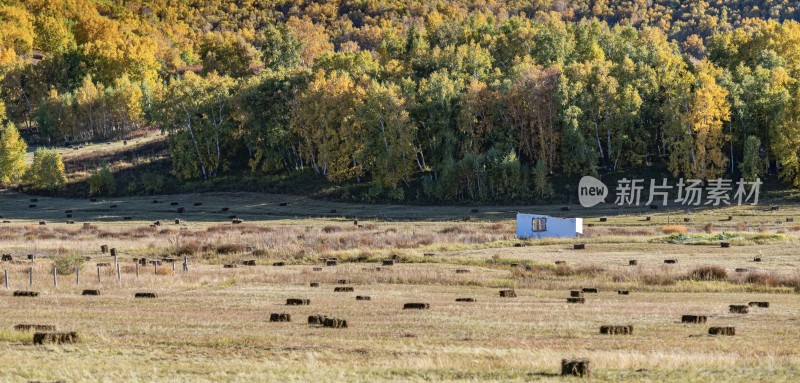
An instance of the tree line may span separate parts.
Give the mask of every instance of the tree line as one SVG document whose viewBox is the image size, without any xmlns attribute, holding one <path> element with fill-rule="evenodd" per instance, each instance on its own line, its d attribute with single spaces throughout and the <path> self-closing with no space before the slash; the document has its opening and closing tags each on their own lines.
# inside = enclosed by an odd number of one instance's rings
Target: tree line
<svg viewBox="0 0 800 383">
<path fill-rule="evenodd" d="M 740 176 L 749 179 L 778 172 L 787 183 L 800 186 L 798 82 L 800 75 L 800 29 L 794 4 L 784 1 L 767 16 L 756 11 L 757 5 L 684 5 L 671 1 L 656 1 L 656 7 L 644 7 L 638 2 L 534 2 L 525 7 L 506 2 L 495 8 L 463 2 L 419 3 L 324 2 L 301 5 L 267 2 L 231 3 L 228 9 L 209 1 L 202 7 L 131 2 L 99 4 L 67 1 L 8 3 L 0 8 L 3 80 L 8 120 L 32 134 L 32 138 L 49 144 L 115 139 L 142 128 L 157 127 L 167 132 L 173 175 L 181 180 L 212 179 L 227 175 L 314 172 L 332 182 L 371 185 L 368 193 L 396 199 L 479 200 L 517 200 L 552 196 L 551 177 L 664 168 L 676 176 L 705 179 Z M 35 47 L 43 52 L 41 59 L 32 59 Z"/>
</svg>

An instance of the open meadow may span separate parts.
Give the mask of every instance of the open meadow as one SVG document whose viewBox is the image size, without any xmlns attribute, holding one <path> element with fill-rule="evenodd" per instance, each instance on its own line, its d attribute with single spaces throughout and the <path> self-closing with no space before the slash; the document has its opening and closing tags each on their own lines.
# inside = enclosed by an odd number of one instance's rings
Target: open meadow
<svg viewBox="0 0 800 383">
<path fill-rule="evenodd" d="M 480 206 L 475 207 L 367 205 L 337 203 L 292 196 L 233 193 L 85 200 L 37 197 L 5 191 L 0 194 L 0 252 L 12 256 L 1 263 L 8 276 L 8 288 L 0 293 L 3 310 L 0 322 L 0 382 L 41 381 L 87 382 L 434 381 L 572 381 L 580 378 L 560 376 L 562 359 L 587 358 L 595 381 L 767 382 L 795 381 L 800 373 L 800 254 L 800 205 L 730 207 L 716 210 L 616 210 L 611 207 L 560 211 L 560 207 Z M 518 210 L 584 218 L 585 239 L 516 240 L 514 216 Z M 77 332 L 77 343 L 34 345 L 33 331 L 15 331 L 17 324 L 54 325 L 58 331 Z M 346 329 L 307 324 L 313 314 L 347 320 Z M 599 332 L 606 325 L 633 326 L 630 334 L 610 335 Z M 734 336 L 709 335 L 709 327 L 734 326 Z M 682 315 L 706 316 L 706 323 L 682 323 Z M 581 290 L 585 303 L 567 303 L 572 290 Z M 271 314 L 290 314 L 290 322 L 270 322 Z M 14 291 L 38 291 L 38 297 L 14 297 Z M 729 305 L 746 305 L 748 313 L 732 313 Z M 404 309 L 405 303 L 424 303 L 424 309 Z M 156 298 L 133 298 L 141 292 L 155 293 Z M 308 299 L 300 305 L 287 305 L 287 299 Z M 502 297 L 499 291 L 513 289 L 516 297 Z M 769 307 L 748 306 L 749 302 L 769 302 Z M 82 296 L 83 290 L 98 290 L 99 295 Z M 119 274 L 109 250 L 116 252 Z M 59 267 L 54 286 L 53 265 Z"/>
</svg>

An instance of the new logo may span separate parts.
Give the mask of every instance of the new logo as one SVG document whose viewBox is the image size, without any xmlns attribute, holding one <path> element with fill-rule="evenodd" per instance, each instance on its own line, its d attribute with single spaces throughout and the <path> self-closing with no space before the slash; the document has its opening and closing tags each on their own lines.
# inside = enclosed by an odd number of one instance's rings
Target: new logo
<svg viewBox="0 0 800 383">
<path fill-rule="evenodd" d="M 590 176 L 585 176 L 580 179 L 578 191 L 580 204 L 587 208 L 592 207 L 602 202 L 604 202 L 609 193 L 608 188 L 602 181 Z"/>
</svg>

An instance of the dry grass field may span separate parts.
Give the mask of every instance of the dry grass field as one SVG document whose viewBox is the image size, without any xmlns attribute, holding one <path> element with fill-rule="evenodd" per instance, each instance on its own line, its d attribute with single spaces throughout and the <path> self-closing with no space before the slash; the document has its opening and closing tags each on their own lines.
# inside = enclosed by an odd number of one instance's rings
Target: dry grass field
<svg viewBox="0 0 800 383">
<path fill-rule="evenodd" d="M 737 207 L 713 210 L 618 210 L 519 206 L 440 207 L 341 204 L 298 197 L 241 193 L 165 196 L 88 201 L 28 196 L 4 191 L 0 196 L 0 253 L 13 255 L 0 266 L 8 272 L 9 290 L 0 291 L 0 382 L 201 382 L 576 381 L 581 378 L 559 377 L 561 358 L 589 358 L 593 381 L 754 382 L 793 382 L 800 373 L 800 253 L 800 205 Z M 585 239 L 517 241 L 513 219 L 516 210 L 585 217 Z M 78 333 L 78 343 L 35 345 L 32 332 L 13 330 L 15 324 L 43 324 Z M 58 287 L 53 286 L 53 262 L 76 256 L 85 257 L 78 284 L 74 272 L 58 276 Z M 308 316 L 318 314 L 347 320 L 348 328 L 328 328 L 307 325 Z M 138 276 L 133 258 L 178 259 L 174 272 L 171 264 L 140 266 Z M 631 335 L 600 335 L 602 325 L 633 325 Z M 571 289 L 598 288 L 598 293 L 584 293 L 585 304 L 567 304 Z M 729 313 L 729 306 L 758 301 L 770 302 L 768 308 L 750 307 L 747 314 Z M 735 326 L 735 336 L 708 336 L 711 326 Z M 118 250 L 119 280 L 111 257 L 99 251 L 102 244 Z M 681 324 L 684 314 L 707 315 L 707 324 Z M 292 322 L 269 322 L 271 313 L 290 313 Z M 403 310 L 404 303 L 429 303 L 428 310 Z M 15 290 L 37 290 L 39 297 L 13 297 Z M 286 306 L 289 298 L 310 299 L 310 305 Z M 156 299 L 134 299 L 136 292 L 155 292 Z M 35 255 L 31 287 L 27 254 Z M 500 289 L 514 289 L 517 297 L 499 297 Z M 83 289 L 98 289 L 99 296 L 81 296 Z M 325 258 L 338 258 L 337 266 L 325 266 Z M 333 292 L 336 287 L 353 287 L 354 292 Z M 180 266 L 184 256 L 189 260 L 187 273 Z M 586 250 L 573 250 L 577 242 L 586 243 Z M 395 265 L 383 265 L 382 260 L 392 258 Z M 231 224 L 233 214 L 244 223 Z M 469 296 L 475 302 L 455 302 Z"/>
</svg>

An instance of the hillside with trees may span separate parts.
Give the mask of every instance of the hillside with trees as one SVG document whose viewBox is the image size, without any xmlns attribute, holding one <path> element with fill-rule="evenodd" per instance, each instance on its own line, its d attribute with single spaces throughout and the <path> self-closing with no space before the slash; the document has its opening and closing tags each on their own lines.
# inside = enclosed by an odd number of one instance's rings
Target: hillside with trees
<svg viewBox="0 0 800 383">
<path fill-rule="evenodd" d="M 63 188 L 67 182 L 59 155 L 38 149 L 32 166 L 20 160 L 28 147 L 53 147 L 124 139 L 145 130 L 160 130 L 166 135 L 170 174 L 167 184 L 247 179 L 315 178 L 331 185 L 353 186 L 347 198 L 443 201 L 546 201 L 555 196 L 553 178 L 652 170 L 697 179 L 779 177 L 787 187 L 800 187 L 800 5 L 788 0 L 705 1 L 649 0 L 428 1 L 178 0 L 0 0 L 0 98 L 0 184 L 35 189 Z M 92 194 L 166 192 L 163 178 L 134 189 L 113 187 L 113 167 L 98 167 L 89 181 Z M 143 168 L 142 179 L 155 173 Z"/>
</svg>

